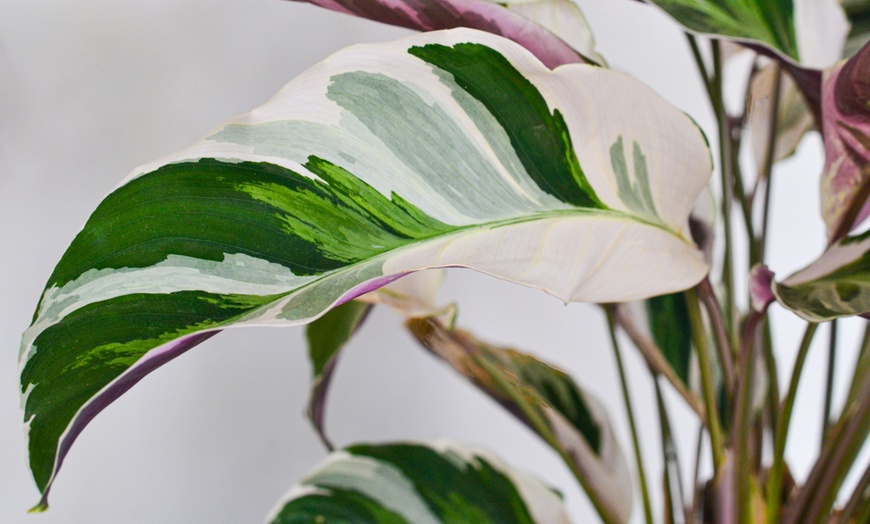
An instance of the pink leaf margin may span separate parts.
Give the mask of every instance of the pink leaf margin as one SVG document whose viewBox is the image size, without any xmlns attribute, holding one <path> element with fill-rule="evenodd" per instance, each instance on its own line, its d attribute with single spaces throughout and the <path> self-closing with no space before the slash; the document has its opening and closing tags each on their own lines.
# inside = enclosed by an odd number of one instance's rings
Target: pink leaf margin
<svg viewBox="0 0 870 524">
<path fill-rule="evenodd" d="M 312 4 L 320 7 L 392 25 L 423 31 L 429 31 L 465 27 L 481 30 L 511 39 L 530 51 L 549 68 L 553 69 L 561 65 L 572 63 L 593 63 L 551 32 L 532 21 L 495 3 L 484 0 L 292 0 Z"/>
</svg>

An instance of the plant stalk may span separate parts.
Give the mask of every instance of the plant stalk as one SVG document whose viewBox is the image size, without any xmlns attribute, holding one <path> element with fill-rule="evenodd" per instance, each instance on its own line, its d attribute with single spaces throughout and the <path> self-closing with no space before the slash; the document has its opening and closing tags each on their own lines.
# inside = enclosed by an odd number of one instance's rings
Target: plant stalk
<svg viewBox="0 0 870 524">
<path fill-rule="evenodd" d="M 826 439 L 831 421 L 831 415 L 833 391 L 833 384 L 835 373 L 835 367 L 837 347 L 838 321 L 835 318 L 830 324 L 828 356 L 824 405 L 822 422 L 821 439 L 822 446 Z"/>
<path fill-rule="evenodd" d="M 635 324 L 630 315 L 623 312 L 622 306 L 616 306 L 614 314 L 617 324 L 627 334 L 639 351 L 654 374 L 664 377 L 675 389 L 698 416 L 704 425 L 706 422 L 706 413 L 702 402 L 694 392 L 690 391 L 664 358 L 662 350 L 647 336 Z"/>
<path fill-rule="evenodd" d="M 749 451 L 750 425 L 755 366 L 755 341 L 757 329 L 764 318 L 764 313 L 753 311 L 748 318 L 744 326 L 743 342 L 740 353 L 740 366 L 741 372 L 737 403 L 737 409 L 732 429 L 731 440 L 735 449 L 735 464 L 734 487 L 737 504 L 737 514 L 742 522 L 752 522 L 751 496 L 750 487 L 752 482 L 751 475 L 752 468 L 750 463 L 751 459 Z"/>
<path fill-rule="evenodd" d="M 642 497 L 645 519 L 648 524 L 654 524 L 646 475 L 631 400 L 616 332 L 616 322 L 614 310 L 615 305 L 606 305 L 605 308 L 611 341 L 620 381 L 624 403 L 629 423 Z"/>
<path fill-rule="evenodd" d="M 796 358 L 787 393 L 782 403 L 774 433 L 774 444 L 773 459 L 768 477 L 767 486 L 766 516 L 767 522 L 779 522 L 780 504 L 782 484 L 782 478 L 784 470 L 784 455 L 787 441 L 789 425 L 798 387 L 806 357 L 818 324 L 814 323 L 809 323 L 806 328 Z"/>
<path fill-rule="evenodd" d="M 715 384 L 707 340 L 697 294 L 694 288 L 686 291 L 688 310 L 692 331 L 693 343 L 697 352 L 701 376 L 703 395 L 707 421 L 707 427 L 709 431 L 715 471 L 718 473 L 724 456 L 724 446 L 720 419 L 716 404 Z"/>
<path fill-rule="evenodd" d="M 666 508 L 666 514 L 667 522 L 674 524 L 685 521 L 685 498 L 678 454 L 673 441 L 673 436 L 667 410 L 657 377 L 654 381 L 660 424 L 664 471 L 664 481 L 667 501 Z"/>
</svg>

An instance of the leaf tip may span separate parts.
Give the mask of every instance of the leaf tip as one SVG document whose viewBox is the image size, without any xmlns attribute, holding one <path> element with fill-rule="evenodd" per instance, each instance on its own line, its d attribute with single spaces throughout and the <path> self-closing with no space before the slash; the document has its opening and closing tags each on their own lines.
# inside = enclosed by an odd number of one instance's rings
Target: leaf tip
<svg viewBox="0 0 870 524">
<path fill-rule="evenodd" d="M 45 497 L 43 497 L 38 504 L 29 509 L 28 512 L 30 514 L 42 513 L 48 510 L 49 506 Z"/>
</svg>

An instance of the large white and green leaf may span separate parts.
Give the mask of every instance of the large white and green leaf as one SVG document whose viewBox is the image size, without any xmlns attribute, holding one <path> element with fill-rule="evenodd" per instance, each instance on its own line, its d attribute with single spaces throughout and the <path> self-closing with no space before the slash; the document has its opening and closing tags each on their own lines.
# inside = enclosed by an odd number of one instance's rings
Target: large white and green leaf
<svg viewBox="0 0 870 524">
<path fill-rule="evenodd" d="M 461 522 L 488 524 L 567 524 L 569 520 L 560 496 L 554 491 L 530 475 L 510 468 L 489 453 L 442 440 L 425 443 L 403 443 L 372 445 L 356 445 L 333 453 L 314 471 L 292 488 L 267 519 L 270 524 L 332 523 L 337 522 L 383 524 L 435 524 Z"/>
<path fill-rule="evenodd" d="M 823 133 L 825 148 L 825 164 L 821 184 L 822 214 L 827 226 L 829 241 L 838 240 L 860 225 L 870 214 L 870 81 L 870 42 L 849 59 L 825 72 L 822 94 L 822 105 Z"/>
<path fill-rule="evenodd" d="M 704 137 L 690 119 L 642 84 L 620 73 L 586 65 L 567 65 L 551 71 L 524 48 L 504 38 L 477 31 L 462 29 L 425 34 L 381 45 L 356 46 L 336 54 L 299 76 L 262 107 L 227 123 L 190 148 L 139 169 L 101 203 L 61 259 L 49 279 L 20 352 L 22 402 L 34 479 L 45 496 L 72 442 L 92 417 L 151 371 L 221 329 L 249 325 L 296 325 L 310 322 L 333 307 L 420 269 L 464 266 L 544 291 L 566 301 L 611 302 L 633 300 L 684 289 L 698 282 L 709 268 L 689 237 L 688 215 L 712 168 Z"/>
<path fill-rule="evenodd" d="M 844 11 L 838 0 L 644 0 L 659 7 L 688 30 L 696 33 L 753 44 L 760 44 L 788 62 L 810 68 L 819 69 L 829 66 L 840 58 L 849 27 Z"/>
<path fill-rule="evenodd" d="M 410 319 L 406 325 L 421 344 L 442 359 L 539 435 L 560 455 L 583 486 L 605 523 L 626 523 L 631 515 L 632 501 L 632 480 L 604 406 L 587 392 L 582 390 L 569 375 L 528 354 L 486 343 L 461 330 L 447 330 L 437 319 Z"/>
<path fill-rule="evenodd" d="M 790 276 L 780 283 L 773 282 L 772 289 L 777 300 L 783 305 L 809 321 L 820 322 L 840 317 L 870 314 L 870 231 L 856 237 L 848 237 L 829 247 L 823 255 L 809 266 Z"/>
<path fill-rule="evenodd" d="M 421 31 L 443 30 L 464 27 L 490 32 L 513 40 L 527 48 L 550 68 L 569 63 L 597 62 L 597 55 L 591 52 L 593 42 L 584 18 L 575 5 L 574 11 L 569 11 L 566 5 L 557 6 L 563 19 L 556 20 L 548 13 L 542 11 L 541 6 L 529 8 L 510 9 L 501 2 L 489 0 L 294 0 L 388 24 Z M 572 34 L 570 40 L 564 41 L 553 30 L 581 31 L 583 34 Z M 537 4 L 570 4 L 570 0 L 534 0 Z M 567 14 L 571 16 L 568 21 L 563 17 Z"/>
</svg>

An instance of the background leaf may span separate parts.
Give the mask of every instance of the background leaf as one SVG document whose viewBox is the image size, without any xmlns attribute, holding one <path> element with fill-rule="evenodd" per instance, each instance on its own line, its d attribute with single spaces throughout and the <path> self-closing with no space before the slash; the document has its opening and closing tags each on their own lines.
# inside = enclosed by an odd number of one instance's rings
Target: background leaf
<svg viewBox="0 0 870 524">
<path fill-rule="evenodd" d="M 687 29 L 697 33 L 745 42 L 758 43 L 775 52 L 779 57 L 796 64 L 815 69 L 826 67 L 839 59 L 849 27 L 844 11 L 838 0 L 647 0 L 648 3 L 657 5 Z"/>
<path fill-rule="evenodd" d="M 606 522 L 627 522 L 631 513 L 631 479 L 623 456 L 603 407 L 587 393 L 581 390 L 568 375 L 529 355 L 510 349 L 504 349 L 482 342 L 462 330 L 447 331 L 438 321 L 431 319 L 414 319 L 407 323 L 410 330 L 425 347 L 441 358 L 537 433 L 561 455 L 585 489 Z"/>
<path fill-rule="evenodd" d="M 792 155 L 807 132 L 813 129 L 815 123 L 812 114 L 807 107 L 806 103 L 793 79 L 788 75 L 783 74 L 780 78 L 777 115 L 775 130 L 776 142 L 773 157 L 774 162 L 784 159 Z M 753 76 L 749 96 L 748 121 L 756 166 L 762 166 L 767 152 L 768 139 L 770 132 L 770 124 L 775 77 L 778 73 L 779 67 L 771 63 L 764 66 Z"/>
<path fill-rule="evenodd" d="M 568 520 L 559 495 L 529 475 L 510 469 L 486 452 L 475 450 L 444 441 L 428 443 L 404 443 L 373 445 L 356 445 L 331 454 L 320 466 L 292 489 L 267 520 L 272 524 L 332 522 L 364 522 L 376 524 L 428 524 L 466 522 L 501 524 L 517 523 L 566 524 Z"/>
<path fill-rule="evenodd" d="M 650 331 L 653 339 L 665 358 L 677 375 L 686 386 L 690 384 L 689 374 L 692 349 L 691 326 L 685 296 L 681 293 L 653 297 L 646 300 L 645 304 Z"/>
</svg>

